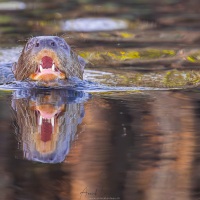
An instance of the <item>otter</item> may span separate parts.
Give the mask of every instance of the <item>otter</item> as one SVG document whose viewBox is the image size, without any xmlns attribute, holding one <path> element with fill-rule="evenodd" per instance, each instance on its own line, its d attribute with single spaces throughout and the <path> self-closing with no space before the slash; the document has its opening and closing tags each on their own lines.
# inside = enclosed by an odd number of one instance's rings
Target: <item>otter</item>
<svg viewBox="0 0 200 200">
<path fill-rule="evenodd" d="M 79 79 L 83 79 L 83 75 L 85 64 L 84 59 L 78 55 L 75 54 L 70 47 L 63 38 L 56 36 L 39 36 L 30 38 L 27 43 L 24 47 L 20 56 L 17 63 L 14 63 L 12 70 L 14 74 L 16 80 L 20 81 L 27 80 L 43 82 L 47 85 L 52 82 L 58 80 L 62 80 L 67 79 L 71 77 L 78 77 Z"/>
</svg>

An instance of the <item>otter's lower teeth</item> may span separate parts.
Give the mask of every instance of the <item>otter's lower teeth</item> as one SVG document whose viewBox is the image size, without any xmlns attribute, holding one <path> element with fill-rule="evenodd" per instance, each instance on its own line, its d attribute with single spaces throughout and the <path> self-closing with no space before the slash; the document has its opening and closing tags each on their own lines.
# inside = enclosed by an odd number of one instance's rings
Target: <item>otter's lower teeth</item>
<svg viewBox="0 0 200 200">
<path fill-rule="evenodd" d="M 39 68 L 42 73 L 43 69 L 42 65 L 39 65 Z"/>
<path fill-rule="evenodd" d="M 52 71 L 55 71 L 55 64 L 53 64 L 52 67 Z"/>
<path fill-rule="evenodd" d="M 54 128 L 54 117 L 50 118 L 43 118 L 40 114 L 39 119 L 39 126 L 43 125 L 42 124 L 43 119 L 44 120 L 48 122 L 48 123 L 52 123 L 51 124 Z"/>
<path fill-rule="evenodd" d="M 44 70 L 41 64 L 40 63 L 39 68 L 40 72 L 43 72 Z M 55 68 L 56 68 L 54 63 L 51 68 L 52 71 L 55 72 Z"/>
<path fill-rule="evenodd" d="M 42 123 L 42 116 L 40 116 L 39 119 L 39 125 L 43 124 Z"/>
<path fill-rule="evenodd" d="M 51 124 L 54 128 L 54 117 L 52 117 L 51 120 Z"/>
</svg>

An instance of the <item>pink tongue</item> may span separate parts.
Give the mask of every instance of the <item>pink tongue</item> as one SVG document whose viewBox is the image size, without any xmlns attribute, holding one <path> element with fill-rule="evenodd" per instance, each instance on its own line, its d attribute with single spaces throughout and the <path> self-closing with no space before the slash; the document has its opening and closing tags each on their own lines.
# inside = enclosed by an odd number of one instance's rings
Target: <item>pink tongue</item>
<svg viewBox="0 0 200 200">
<path fill-rule="evenodd" d="M 43 69 L 47 69 L 52 67 L 53 62 L 52 58 L 48 57 L 49 56 L 44 56 L 42 59 L 42 65 Z"/>
<path fill-rule="evenodd" d="M 53 132 L 52 127 L 51 123 L 50 123 L 46 120 L 42 119 L 41 132 L 41 139 L 43 142 L 47 142 L 47 141 L 51 140 L 52 130 Z"/>
</svg>

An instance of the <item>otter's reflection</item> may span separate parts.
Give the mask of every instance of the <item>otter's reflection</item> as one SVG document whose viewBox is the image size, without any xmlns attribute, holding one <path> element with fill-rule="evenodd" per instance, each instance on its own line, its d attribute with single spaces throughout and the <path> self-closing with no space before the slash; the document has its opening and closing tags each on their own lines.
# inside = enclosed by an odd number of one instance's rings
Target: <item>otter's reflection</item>
<svg viewBox="0 0 200 200">
<path fill-rule="evenodd" d="M 58 163 L 63 161 L 68 153 L 72 142 L 75 138 L 76 133 L 78 124 L 80 124 L 84 115 L 84 107 L 83 102 L 88 99 L 88 95 L 82 92 L 57 90 L 47 91 L 38 90 L 26 91 L 16 91 L 13 96 L 12 105 L 16 113 L 16 120 L 18 127 L 18 136 L 18 140 L 21 141 L 22 150 L 26 159 L 47 163 Z"/>
</svg>

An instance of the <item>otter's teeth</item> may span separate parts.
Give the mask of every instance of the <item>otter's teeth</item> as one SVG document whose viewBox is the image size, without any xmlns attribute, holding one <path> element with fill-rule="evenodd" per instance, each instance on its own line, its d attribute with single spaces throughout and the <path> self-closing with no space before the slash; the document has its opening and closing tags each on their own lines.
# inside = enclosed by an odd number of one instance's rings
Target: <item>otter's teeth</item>
<svg viewBox="0 0 200 200">
<path fill-rule="evenodd" d="M 55 71 L 55 64 L 53 64 L 52 67 L 52 71 Z"/>
<path fill-rule="evenodd" d="M 39 65 L 40 70 L 42 73 L 43 69 L 42 65 Z"/>
<path fill-rule="evenodd" d="M 54 117 L 52 117 L 51 120 L 51 124 L 54 128 Z"/>
<path fill-rule="evenodd" d="M 43 124 L 42 123 L 42 116 L 40 116 L 39 119 L 39 125 Z"/>
</svg>

